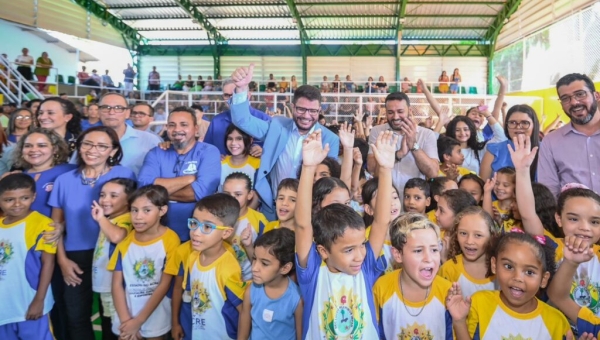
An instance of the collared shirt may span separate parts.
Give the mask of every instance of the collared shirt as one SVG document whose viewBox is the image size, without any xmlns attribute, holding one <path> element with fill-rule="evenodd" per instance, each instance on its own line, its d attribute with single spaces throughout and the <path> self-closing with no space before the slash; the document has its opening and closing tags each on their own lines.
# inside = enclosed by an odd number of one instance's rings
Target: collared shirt
<svg viewBox="0 0 600 340">
<path fill-rule="evenodd" d="M 161 138 L 155 134 L 149 132 L 137 130 L 130 126 L 126 125 L 126 129 L 125 134 L 121 137 L 120 142 L 123 152 L 123 157 L 120 164 L 132 170 L 137 176 L 143 164 L 146 153 L 163 141 Z"/>
<path fill-rule="evenodd" d="M 398 190 L 402 194 L 407 181 L 412 178 L 421 178 L 425 179 L 425 175 L 423 175 L 417 166 L 415 159 L 411 151 L 399 162 L 395 162 L 392 177 L 393 184 Z M 417 126 L 417 132 L 416 141 L 419 145 L 420 149 L 429 157 L 433 159 L 438 159 L 437 142 L 435 134 L 432 130 Z M 372 128 L 369 138 L 369 145 L 376 143 L 377 137 L 381 131 L 392 131 L 391 126 L 387 123 Z M 400 150 L 404 136 L 400 136 L 396 146 L 396 150 Z M 370 147 L 369 154 L 374 153 Z M 412 145 L 408 145 L 409 149 L 412 148 Z"/>
<path fill-rule="evenodd" d="M 600 193 L 600 129 L 590 136 L 583 134 L 573 128 L 572 124 L 568 124 L 545 136 L 540 147 L 540 152 L 538 162 L 538 181 L 548 187 L 555 196 L 559 195 L 562 187 L 566 184 L 573 183 L 579 183 L 585 185 L 596 193 Z"/>
</svg>

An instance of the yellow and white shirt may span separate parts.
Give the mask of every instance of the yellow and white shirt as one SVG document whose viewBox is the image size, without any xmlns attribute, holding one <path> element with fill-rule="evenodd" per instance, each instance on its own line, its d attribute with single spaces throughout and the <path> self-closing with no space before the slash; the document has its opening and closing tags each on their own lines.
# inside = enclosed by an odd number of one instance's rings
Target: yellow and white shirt
<svg viewBox="0 0 600 340">
<path fill-rule="evenodd" d="M 482 279 L 477 279 L 468 274 L 464 267 L 464 258 L 462 254 L 456 256 L 455 260 L 449 259 L 439 268 L 438 275 L 451 282 L 459 282 L 463 296 L 466 297 L 472 296 L 476 292 L 482 290 L 496 290 L 499 288 L 494 276 Z"/>
<path fill-rule="evenodd" d="M 147 242 L 141 242 L 137 240 L 135 230 L 130 233 L 123 241 L 118 244 L 108 264 L 108 269 L 114 271 L 122 271 L 124 282 L 127 306 L 131 315 L 135 317 L 144 307 L 159 284 L 167 263 L 172 261 L 180 241 L 176 233 L 168 227 L 162 236 Z M 142 326 L 140 332 L 143 337 L 155 337 L 165 335 L 171 328 L 171 308 L 170 299 L 165 296 L 150 316 Z M 118 317 L 112 317 L 112 330 L 114 334 L 119 334 L 120 321 Z"/>
<path fill-rule="evenodd" d="M 250 208 L 249 207 L 247 212 L 244 216 L 240 216 L 234 228 L 234 232 L 229 240 L 239 264 L 242 269 L 242 276 L 244 281 L 252 280 L 251 265 L 251 261 L 248 257 L 244 247 L 241 242 L 241 235 L 248 225 L 251 225 L 252 235 L 252 245 L 255 242 L 257 237 L 270 230 L 266 228 L 268 222 L 264 215 Z"/>
<path fill-rule="evenodd" d="M 0 326 L 25 321 L 28 309 L 36 294 L 42 268 L 41 253 L 56 254 L 56 244 L 48 244 L 43 238 L 43 233 L 54 229 L 49 225 L 54 222 L 49 218 L 33 210 L 28 216 L 21 220 L 10 224 L 5 224 L 3 218 L 0 222 L 0 300 L 2 304 L 0 311 Z M 53 296 L 49 288 L 45 296 L 43 314 L 49 313 L 54 303 Z"/>
<path fill-rule="evenodd" d="M 537 302 L 537 306 L 535 310 L 529 313 L 524 314 L 516 313 L 505 305 L 500 298 L 500 291 L 479 291 L 472 296 L 471 309 L 467 318 L 468 330 L 473 340 L 480 340 L 488 339 L 492 340 L 505 339 L 563 339 L 570 327 L 568 322 L 563 314 L 556 309 L 539 300 Z"/>
<path fill-rule="evenodd" d="M 246 174 L 251 180 L 251 187 L 254 187 L 255 174 L 257 170 L 260 166 L 260 159 L 252 156 L 248 156 L 247 160 L 244 164 L 237 166 L 233 166 L 231 159 L 232 155 L 228 155 L 222 160 L 221 165 L 221 176 L 220 185 L 221 191 L 225 180 L 227 177 L 229 175 L 236 172 L 241 172 Z"/>
<path fill-rule="evenodd" d="M 191 295 L 192 321 L 192 340 L 217 339 L 221 340 L 228 339 L 237 339 L 237 332 L 239 315 L 237 308 L 242 302 L 246 284 L 241 278 L 241 270 L 234 256 L 230 251 L 226 251 L 216 260 L 208 266 L 202 266 L 200 262 L 200 252 L 193 251 L 186 262 L 183 285 L 184 291 L 189 291 Z"/>
<path fill-rule="evenodd" d="M 395 339 L 453 339 L 452 320 L 445 306 L 447 294 L 452 284 L 440 276 L 436 276 L 432 283 L 427 299 L 418 303 L 406 301 L 403 296 L 399 286 L 399 278 L 402 270 L 400 269 L 379 278 L 373 288 L 373 292 L 379 323 L 382 338 L 390 340 Z"/>
<path fill-rule="evenodd" d="M 584 332 L 591 333 L 597 338 L 600 334 L 600 318 L 593 313 L 590 309 L 583 307 L 578 311 L 577 322 L 577 329 L 580 335 Z"/>
<path fill-rule="evenodd" d="M 107 269 L 107 267 L 110 258 L 116 249 L 116 245 L 110 242 L 102 231 L 100 231 L 94 253 L 92 268 L 92 287 L 94 292 L 103 293 L 111 293 L 112 277 L 112 272 Z M 116 217 L 109 222 L 126 230 L 128 233 L 132 230 L 131 217 L 129 212 Z"/>
<path fill-rule="evenodd" d="M 593 247 L 594 257 L 589 261 L 580 264 L 577 269 L 572 281 L 570 292 L 571 297 L 579 306 L 589 308 L 595 315 L 600 316 L 600 246 L 595 244 Z M 562 251 L 563 243 L 561 239 L 560 246 L 560 254 L 562 257 Z"/>
</svg>

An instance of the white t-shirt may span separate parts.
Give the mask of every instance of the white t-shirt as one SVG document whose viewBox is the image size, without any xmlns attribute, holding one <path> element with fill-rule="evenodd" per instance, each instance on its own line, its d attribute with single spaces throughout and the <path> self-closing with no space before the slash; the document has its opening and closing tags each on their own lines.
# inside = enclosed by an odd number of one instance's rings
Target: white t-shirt
<svg viewBox="0 0 600 340">
<path fill-rule="evenodd" d="M 20 64 L 23 64 L 32 65 L 34 61 L 32 56 L 30 55 L 25 56 L 23 55 L 19 55 L 17 58 L 16 62 Z M 21 66 L 27 66 L 25 65 L 18 65 Z"/>
</svg>

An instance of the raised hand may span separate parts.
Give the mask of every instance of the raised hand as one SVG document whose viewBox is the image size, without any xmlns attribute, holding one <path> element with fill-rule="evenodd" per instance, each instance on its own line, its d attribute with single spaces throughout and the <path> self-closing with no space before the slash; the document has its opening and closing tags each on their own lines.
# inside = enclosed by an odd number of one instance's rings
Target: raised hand
<svg viewBox="0 0 600 340">
<path fill-rule="evenodd" d="M 399 137 L 391 131 L 382 131 L 377 138 L 376 143 L 371 145 L 372 150 L 376 160 L 379 166 L 383 168 L 392 169 L 395 163 L 395 155 L 397 142 Z"/>
<path fill-rule="evenodd" d="M 339 125 L 339 131 L 338 135 L 340 140 L 340 143 L 344 149 L 349 148 L 354 148 L 355 132 L 352 131 L 352 125 L 347 123 L 347 122 L 342 123 L 344 124 Z"/>
<path fill-rule="evenodd" d="M 569 261 L 578 265 L 582 263 L 587 262 L 594 257 L 593 249 L 590 245 L 589 241 L 575 236 L 566 236 L 564 239 L 564 245 L 563 252 L 564 260 Z"/>
<path fill-rule="evenodd" d="M 253 76 L 254 64 L 251 64 L 247 67 L 239 67 L 232 73 L 231 77 L 235 84 L 238 89 L 242 89 L 247 90 L 249 84 L 252 80 Z"/>
<path fill-rule="evenodd" d="M 105 216 L 103 208 L 94 200 L 92 204 L 92 209 L 91 214 L 93 219 L 98 222 L 99 220 Z"/>
<path fill-rule="evenodd" d="M 252 245 L 252 227 L 249 223 L 248 226 L 242 231 L 241 238 L 241 243 L 245 248 L 253 246 Z"/>
<path fill-rule="evenodd" d="M 327 156 L 330 148 L 328 143 L 323 147 L 322 143 L 321 130 L 317 130 L 312 133 L 304 140 L 302 148 L 303 165 L 308 166 L 315 166 L 321 163 Z"/>
<path fill-rule="evenodd" d="M 458 282 L 454 282 L 448 292 L 446 300 L 446 308 L 450 314 L 453 320 L 457 321 L 462 320 L 466 320 L 471 306 L 471 301 L 470 297 L 463 298 L 459 283 Z"/>
<path fill-rule="evenodd" d="M 361 123 L 364 116 L 365 115 L 361 108 L 358 108 L 360 109 L 356 111 L 353 116 L 354 122 L 354 124 L 359 124 Z"/>
<path fill-rule="evenodd" d="M 454 164 L 448 164 L 443 166 L 442 170 L 446 176 L 446 177 L 455 181 L 457 181 L 459 174 L 458 166 Z"/>
<path fill-rule="evenodd" d="M 502 87 L 506 88 L 507 84 L 507 82 L 506 78 L 500 75 L 496 76 L 497 79 L 501 87 Z"/>
<path fill-rule="evenodd" d="M 496 184 L 497 173 L 494 173 L 493 177 L 487 180 L 486 181 L 484 185 L 484 193 L 489 192 L 491 193 L 493 190 Z"/>
<path fill-rule="evenodd" d="M 354 147 L 353 150 L 353 157 L 354 165 L 356 165 L 361 166 L 363 163 L 363 159 L 362 154 L 359 148 L 358 147 Z"/>
<path fill-rule="evenodd" d="M 507 145 L 512 161 L 514 165 L 515 169 L 525 169 L 529 168 L 532 164 L 535 158 L 538 148 L 537 146 L 532 149 L 531 150 L 530 139 L 523 134 L 519 134 L 513 137 L 514 151 L 510 144 Z"/>
</svg>

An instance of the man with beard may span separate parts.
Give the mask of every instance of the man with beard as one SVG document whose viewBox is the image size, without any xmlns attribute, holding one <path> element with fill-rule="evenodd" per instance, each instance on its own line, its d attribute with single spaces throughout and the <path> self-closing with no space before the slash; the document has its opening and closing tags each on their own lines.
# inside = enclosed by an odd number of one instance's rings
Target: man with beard
<svg viewBox="0 0 600 340">
<path fill-rule="evenodd" d="M 264 140 L 263 150 L 260 167 L 256 173 L 255 188 L 260 197 L 261 211 L 271 222 L 276 219 L 274 199 L 276 197 L 278 184 L 285 178 L 295 178 L 302 159 L 302 143 L 311 132 L 321 129 L 323 145 L 329 144 L 329 157 L 337 158 L 339 151 L 339 138 L 317 122 L 321 107 L 321 95 L 319 90 L 312 86 L 304 85 L 297 88 L 292 99 L 292 119 L 282 116 L 275 116 L 269 121 L 263 121 L 251 115 L 249 110 L 248 93 L 248 85 L 252 80 L 254 65 L 252 64 L 248 67 L 242 67 L 235 70 L 231 76 L 236 86 L 234 94 L 230 104 L 232 121 L 238 127 L 256 139 Z"/>
<path fill-rule="evenodd" d="M 159 147 L 152 149 L 146 156 L 138 178 L 140 186 L 152 184 L 161 185 L 166 188 L 169 194 L 170 202 L 166 217 L 166 225 L 175 231 L 182 242 L 189 240 L 189 231 L 187 225 L 187 219 L 192 216 L 195 202 L 206 196 L 215 192 L 219 184 L 220 178 L 220 155 L 217 148 L 209 144 L 196 141 L 196 135 L 198 131 L 198 125 L 195 112 L 187 107 L 178 107 L 173 110 L 169 116 L 166 130 L 171 143 L 168 149 L 164 150 Z"/>
<path fill-rule="evenodd" d="M 560 193 L 561 189 L 565 184 L 578 183 L 585 185 L 596 193 L 600 193 L 600 116 L 597 102 L 600 98 L 600 94 L 595 89 L 594 83 L 585 75 L 574 73 L 562 77 L 556 84 L 558 96 L 565 114 L 571 119 L 571 123 L 567 124 L 546 136 L 541 144 L 538 165 L 538 181 L 548 187 L 557 197 Z"/>
<path fill-rule="evenodd" d="M 397 150 L 395 155 L 396 161 L 392 175 L 394 185 L 400 193 L 403 193 L 406 182 L 412 178 L 433 178 L 438 176 L 439 166 L 437 147 L 437 138 L 432 130 L 418 126 L 414 122 L 410 113 L 410 102 L 408 96 L 402 92 L 396 92 L 388 95 L 385 100 L 385 104 L 387 123 L 372 128 L 369 137 L 369 144 L 374 145 L 380 132 L 389 130 L 393 131 L 401 136 L 397 144 Z M 367 160 L 368 171 L 373 174 L 377 173 L 375 158 L 370 148 Z"/>
</svg>

